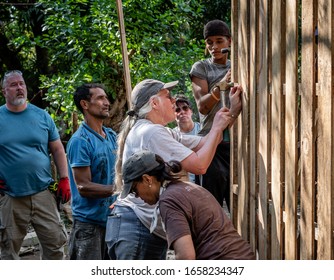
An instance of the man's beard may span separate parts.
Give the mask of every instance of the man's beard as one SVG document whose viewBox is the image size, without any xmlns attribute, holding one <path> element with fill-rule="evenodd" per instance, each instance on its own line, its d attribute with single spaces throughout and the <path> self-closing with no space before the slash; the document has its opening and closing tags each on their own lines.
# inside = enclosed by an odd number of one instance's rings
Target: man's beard
<svg viewBox="0 0 334 280">
<path fill-rule="evenodd" d="M 13 105 L 18 106 L 25 104 L 26 100 L 26 98 L 22 97 L 23 98 L 18 98 L 13 101 Z"/>
</svg>

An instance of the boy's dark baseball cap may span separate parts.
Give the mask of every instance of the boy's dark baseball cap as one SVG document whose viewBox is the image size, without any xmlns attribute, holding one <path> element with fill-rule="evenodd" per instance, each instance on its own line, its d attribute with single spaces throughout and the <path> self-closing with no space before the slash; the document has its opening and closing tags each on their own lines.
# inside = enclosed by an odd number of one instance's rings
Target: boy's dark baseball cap
<svg viewBox="0 0 334 280">
<path fill-rule="evenodd" d="M 125 198 L 129 193 L 131 189 L 133 181 L 143 175 L 151 171 L 160 165 L 156 160 L 155 154 L 147 150 L 145 150 L 135 153 L 126 160 L 122 168 L 123 178 L 124 183 L 122 191 L 120 197 Z"/>
<path fill-rule="evenodd" d="M 185 95 L 180 94 L 175 96 L 174 95 L 176 105 L 178 106 L 179 103 L 186 103 L 190 108 L 191 106 L 191 104 L 189 100 Z"/>
<path fill-rule="evenodd" d="M 225 22 L 216 19 L 216 20 L 209 21 L 205 26 L 204 29 L 203 33 L 204 39 L 207 39 L 207 37 L 212 36 L 225 36 L 230 38 L 231 36 L 230 30 L 228 26 Z"/>
<path fill-rule="evenodd" d="M 157 94 L 160 90 L 165 89 L 171 90 L 177 85 L 179 81 L 175 81 L 167 83 L 164 83 L 158 80 L 150 79 L 145 79 L 136 85 L 132 91 L 131 96 L 131 100 L 133 107 L 134 105 L 133 110 L 137 112 L 148 102 L 151 97 Z"/>
</svg>

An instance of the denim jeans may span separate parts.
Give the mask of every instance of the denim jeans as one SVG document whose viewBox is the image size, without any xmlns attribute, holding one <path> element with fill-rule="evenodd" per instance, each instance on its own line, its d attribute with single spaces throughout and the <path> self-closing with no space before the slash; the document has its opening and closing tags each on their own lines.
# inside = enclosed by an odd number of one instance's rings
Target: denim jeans
<svg viewBox="0 0 334 280">
<path fill-rule="evenodd" d="M 165 260 L 167 252 L 167 241 L 151 233 L 141 222 L 131 208 L 122 206 L 118 206 L 116 205 L 109 216 L 108 216 L 106 232 L 106 242 L 108 249 L 108 254 L 111 259 L 122 260 Z"/>
<path fill-rule="evenodd" d="M 100 260 L 109 259 L 106 248 L 105 239 L 105 228 L 99 225 L 83 222 L 74 219 L 74 221 L 70 237 L 69 244 L 69 258 L 72 260 Z"/>
</svg>

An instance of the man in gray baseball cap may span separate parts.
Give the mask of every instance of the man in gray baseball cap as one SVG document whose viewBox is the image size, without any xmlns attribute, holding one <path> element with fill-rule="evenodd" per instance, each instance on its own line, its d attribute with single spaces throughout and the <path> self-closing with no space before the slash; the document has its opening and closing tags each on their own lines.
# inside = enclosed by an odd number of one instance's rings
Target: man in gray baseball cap
<svg viewBox="0 0 334 280">
<path fill-rule="evenodd" d="M 164 83 L 158 80 L 150 79 L 145 79 L 139 83 L 133 88 L 131 96 L 131 102 L 133 106 L 132 110 L 128 111 L 128 115 L 132 116 L 138 114 L 139 110 L 148 102 L 151 97 L 157 94 L 160 90 L 165 89 L 171 90 L 177 85 L 179 81 L 173 81 L 168 83 Z"/>
</svg>

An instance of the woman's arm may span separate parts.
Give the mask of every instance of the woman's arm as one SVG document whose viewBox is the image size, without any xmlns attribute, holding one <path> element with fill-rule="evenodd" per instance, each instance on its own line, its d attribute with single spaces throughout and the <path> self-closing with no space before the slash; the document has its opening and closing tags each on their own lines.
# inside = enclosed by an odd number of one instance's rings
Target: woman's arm
<svg viewBox="0 0 334 280">
<path fill-rule="evenodd" d="M 175 259 L 178 260 L 195 260 L 196 258 L 196 254 L 191 235 L 186 235 L 174 241 L 173 246 L 173 248 L 175 252 Z"/>
<path fill-rule="evenodd" d="M 213 121 L 212 127 L 209 133 L 204 137 L 202 139 L 199 144 L 191 155 L 186 158 L 181 162 L 183 169 L 194 174 L 204 174 L 209 166 L 214 156 L 217 146 L 221 142 L 222 138 L 222 133 L 224 129 L 228 126 L 231 121 L 230 111 L 226 108 L 221 108 L 216 114 Z"/>
</svg>

